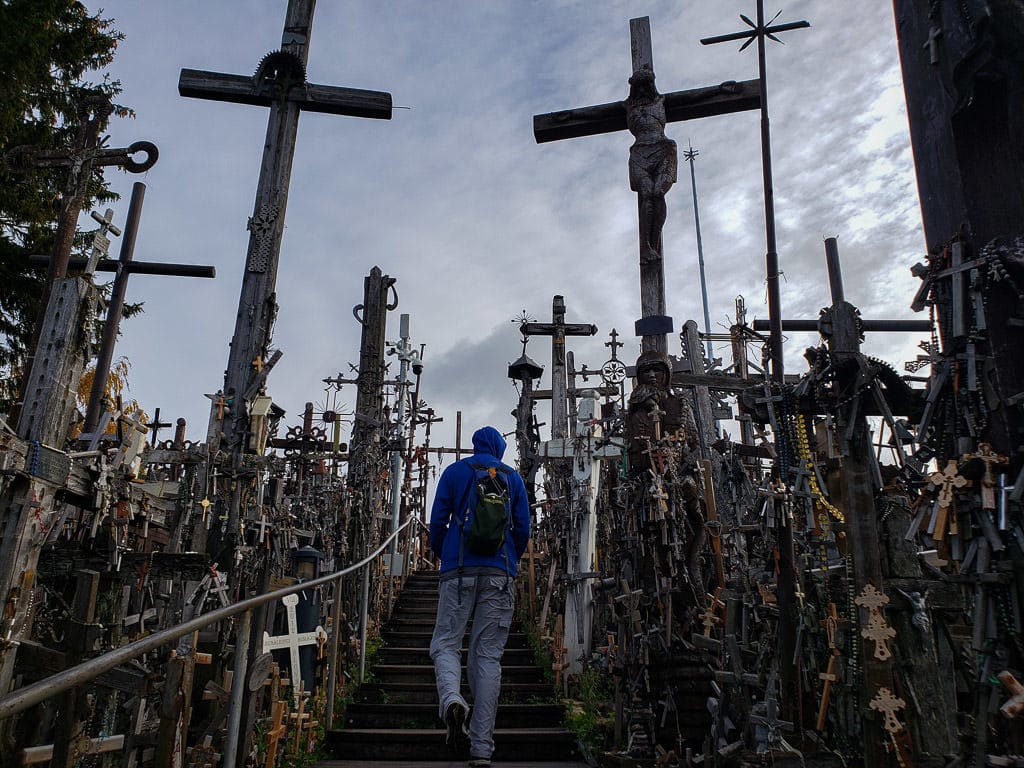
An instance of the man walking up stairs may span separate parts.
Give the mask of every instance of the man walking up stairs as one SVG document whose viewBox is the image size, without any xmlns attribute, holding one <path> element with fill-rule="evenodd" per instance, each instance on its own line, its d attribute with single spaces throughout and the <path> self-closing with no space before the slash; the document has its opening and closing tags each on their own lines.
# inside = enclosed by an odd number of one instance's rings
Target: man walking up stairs
<svg viewBox="0 0 1024 768">
<path fill-rule="evenodd" d="M 438 719 L 438 702 L 433 669 L 428 650 L 435 623 L 438 601 L 438 573 L 411 574 L 382 635 L 383 644 L 369 678 L 346 708 L 344 728 L 329 732 L 326 743 L 334 759 L 321 762 L 318 768 L 348 768 L 359 765 L 371 765 L 382 768 L 466 766 L 467 754 L 453 753 L 446 744 L 446 731 Z M 494 735 L 495 750 L 492 759 L 494 768 L 514 763 L 515 768 L 583 768 L 574 734 L 563 727 L 564 708 L 554 702 L 552 686 L 544 680 L 543 670 L 535 664 L 524 634 L 513 624 L 501 663 L 502 684 Z M 462 655 L 464 660 L 468 650 L 463 646 Z"/>
</svg>

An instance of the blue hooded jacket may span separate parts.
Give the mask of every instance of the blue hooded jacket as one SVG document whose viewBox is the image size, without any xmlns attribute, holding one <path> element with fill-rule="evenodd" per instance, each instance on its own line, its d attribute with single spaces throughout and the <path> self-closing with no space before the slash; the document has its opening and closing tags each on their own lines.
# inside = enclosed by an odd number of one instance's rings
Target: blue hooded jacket
<svg viewBox="0 0 1024 768">
<path fill-rule="evenodd" d="M 445 469 L 437 485 L 430 520 L 430 546 L 441 559 L 440 573 L 458 569 L 461 544 L 461 529 L 452 515 L 465 512 L 468 505 L 476 501 L 472 493 L 475 471 L 470 464 L 476 463 L 504 469 L 509 488 L 511 519 L 511 527 L 502 550 L 490 557 L 476 555 L 467 550 L 463 550 L 463 567 L 468 568 L 490 567 L 499 569 L 514 577 L 517 571 L 517 563 L 526 550 L 530 536 L 530 514 L 525 485 L 520 475 L 512 468 L 500 463 L 507 443 L 495 428 L 488 426 L 476 431 L 473 436 L 474 456 L 456 462 Z"/>
</svg>

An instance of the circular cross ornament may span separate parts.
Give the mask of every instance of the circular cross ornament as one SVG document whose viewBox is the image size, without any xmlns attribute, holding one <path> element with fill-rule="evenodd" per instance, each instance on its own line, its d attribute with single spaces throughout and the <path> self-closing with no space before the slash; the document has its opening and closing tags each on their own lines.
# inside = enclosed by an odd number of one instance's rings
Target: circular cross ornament
<svg viewBox="0 0 1024 768">
<path fill-rule="evenodd" d="M 624 364 L 620 361 L 612 358 L 603 364 L 600 371 L 602 378 L 606 384 L 615 385 L 622 383 L 625 379 L 626 375 L 626 369 Z"/>
</svg>

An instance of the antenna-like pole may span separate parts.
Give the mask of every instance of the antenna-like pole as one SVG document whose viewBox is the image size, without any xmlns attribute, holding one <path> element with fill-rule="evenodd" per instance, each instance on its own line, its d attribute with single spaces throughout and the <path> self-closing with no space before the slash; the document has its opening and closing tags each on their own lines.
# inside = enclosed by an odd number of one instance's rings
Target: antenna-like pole
<svg viewBox="0 0 1024 768">
<path fill-rule="evenodd" d="M 697 194 L 695 178 L 694 161 L 699 152 L 690 145 L 683 155 L 690 165 L 691 179 L 698 257 L 699 271 L 704 318 L 708 360 L 709 365 L 713 360 L 713 348 L 711 339 L 709 309 L 701 232 Z"/>
</svg>

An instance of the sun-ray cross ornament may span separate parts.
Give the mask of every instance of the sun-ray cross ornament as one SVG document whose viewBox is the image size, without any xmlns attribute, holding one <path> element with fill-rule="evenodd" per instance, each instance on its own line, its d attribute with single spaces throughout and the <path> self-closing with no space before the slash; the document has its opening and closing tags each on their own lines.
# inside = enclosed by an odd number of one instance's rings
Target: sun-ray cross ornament
<svg viewBox="0 0 1024 768">
<path fill-rule="evenodd" d="M 289 648 L 290 675 L 294 681 L 301 678 L 299 654 L 300 647 L 317 644 L 321 636 L 326 637 L 326 633 L 322 626 L 317 626 L 312 632 L 298 633 L 296 607 L 299 601 L 298 595 L 293 594 L 282 597 L 281 602 L 285 605 L 287 618 L 287 634 L 272 636 L 268 633 L 264 632 L 261 654 L 277 649 L 284 648 Z M 293 690 L 298 690 L 298 686 L 293 686 Z"/>
<path fill-rule="evenodd" d="M 723 35 L 701 39 L 701 44 L 707 45 L 737 40 L 747 39 L 740 48 L 741 52 L 756 40 L 758 53 L 759 88 L 761 100 L 761 140 L 766 236 L 766 276 L 770 325 L 770 349 L 772 365 L 771 371 L 773 380 L 781 383 L 784 379 L 782 351 L 782 322 L 779 277 L 780 272 L 776 241 L 768 102 L 765 59 L 765 37 L 782 44 L 776 33 L 811 27 L 806 20 L 773 24 L 778 14 L 765 24 L 763 0 L 757 0 L 757 23 L 741 14 L 740 18 L 751 29 Z"/>
</svg>

